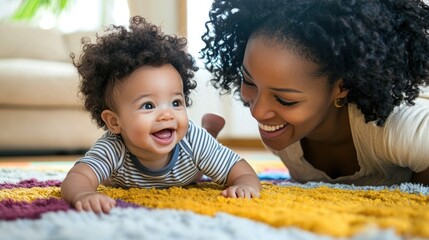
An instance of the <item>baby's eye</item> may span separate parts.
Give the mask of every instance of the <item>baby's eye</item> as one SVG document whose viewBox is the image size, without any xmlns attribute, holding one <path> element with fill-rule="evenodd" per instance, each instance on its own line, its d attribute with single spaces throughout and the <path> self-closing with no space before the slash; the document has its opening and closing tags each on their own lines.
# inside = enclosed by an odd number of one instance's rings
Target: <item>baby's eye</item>
<svg viewBox="0 0 429 240">
<path fill-rule="evenodd" d="M 179 107 L 183 105 L 183 102 L 180 100 L 175 100 L 172 102 L 172 106 L 175 107 Z"/>
<path fill-rule="evenodd" d="M 297 101 L 288 101 L 284 100 L 277 96 L 275 96 L 276 100 L 281 104 L 285 106 L 292 106 L 298 103 Z"/>
<path fill-rule="evenodd" d="M 150 110 L 155 108 L 154 104 L 150 102 L 146 102 L 148 103 L 144 103 L 141 107 L 141 109 Z"/>
</svg>

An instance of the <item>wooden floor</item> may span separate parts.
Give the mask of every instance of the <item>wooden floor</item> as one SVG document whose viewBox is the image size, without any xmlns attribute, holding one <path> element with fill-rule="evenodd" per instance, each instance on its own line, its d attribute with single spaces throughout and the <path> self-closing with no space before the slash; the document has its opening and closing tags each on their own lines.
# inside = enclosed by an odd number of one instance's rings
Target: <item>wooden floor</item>
<svg viewBox="0 0 429 240">
<path fill-rule="evenodd" d="M 23 154 L 8 153 L 4 154 L 5 153 L 0 152 L 0 162 L 36 162 L 43 161 L 41 162 L 52 161 L 74 161 L 83 155 L 85 151 L 76 151 L 81 153 L 55 154 L 56 153 L 41 154 L 40 152 L 36 152 L 36 154 L 32 155 L 27 152 Z M 240 154 L 245 158 L 251 158 L 255 156 L 266 156 L 270 158 L 275 157 L 271 153 L 266 150 L 259 139 L 236 139 L 233 138 L 229 139 L 219 139 L 219 142 L 223 145 L 229 147 Z"/>
<path fill-rule="evenodd" d="M 0 156 L 0 162 L 35 162 L 60 161 L 74 161 L 83 155 L 44 155 L 42 156 Z"/>
<path fill-rule="evenodd" d="M 76 154 L 70 154 L 72 155 L 64 154 L 59 155 L 33 155 L 35 156 L 28 155 L 18 156 L 0 156 L 0 163 L 13 162 L 19 163 L 20 162 L 42 162 L 57 161 L 55 162 L 62 161 L 70 161 L 72 162 L 84 155 Z M 243 148 L 239 147 L 239 148 L 232 149 L 239 153 L 243 158 L 248 159 L 262 158 L 273 159 L 277 158 L 269 152 L 263 149 L 256 149 Z"/>
<path fill-rule="evenodd" d="M 73 166 L 75 161 L 83 155 L 83 154 L 77 154 L 41 155 L 9 156 L 0 156 L 0 169 L 15 168 L 34 169 L 67 171 Z M 238 147 L 233 149 L 245 159 L 248 161 L 248 162 L 257 173 L 272 172 L 280 172 L 287 175 L 287 169 L 280 159 L 271 153 L 263 149 L 247 148 Z"/>
</svg>

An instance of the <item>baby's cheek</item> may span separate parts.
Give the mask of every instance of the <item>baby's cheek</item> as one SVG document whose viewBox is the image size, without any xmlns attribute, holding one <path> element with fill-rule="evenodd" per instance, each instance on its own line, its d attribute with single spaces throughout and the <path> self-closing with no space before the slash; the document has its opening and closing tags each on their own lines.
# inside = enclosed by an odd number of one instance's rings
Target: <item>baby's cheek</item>
<svg viewBox="0 0 429 240">
<path fill-rule="evenodd" d="M 184 122 L 183 124 L 179 125 L 179 128 L 177 132 L 178 138 L 182 139 L 186 134 L 187 132 L 189 127 L 188 122 Z"/>
<path fill-rule="evenodd" d="M 130 132 L 129 133 L 129 137 L 134 141 L 144 141 L 148 138 L 150 137 L 150 133 L 149 129 L 139 128 L 134 128 L 134 130 Z"/>
</svg>

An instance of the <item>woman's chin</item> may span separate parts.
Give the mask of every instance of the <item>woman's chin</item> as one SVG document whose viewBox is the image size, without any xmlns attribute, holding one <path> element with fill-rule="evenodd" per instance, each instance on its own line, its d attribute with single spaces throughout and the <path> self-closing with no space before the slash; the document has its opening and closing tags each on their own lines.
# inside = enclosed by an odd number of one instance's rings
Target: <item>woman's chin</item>
<svg viewBox="0 0 429 240">
<path fill-rule="evenodd" d="M 259 131 L 261 139 L 265 145 L 272 149 L 277 150 L 281 150 L 285 148 L 289 145 L 290 145 L 290 136 L 288 136 L 290 132 L 291 128 L 289 124 L 284 127 L 275 131 L 266 131 L 260 128 L 259 127 Z"/>
<path fill-rule="evenodd" d="M 280 141 L 279 139 L 277 140 L 272 140 L 264 138 L 261 135 L 261 139 L 264 144 L 269 148 L 278 151 L 283 150 L 285 148 L 289 145 L 289 143 Z"/>
</svg>

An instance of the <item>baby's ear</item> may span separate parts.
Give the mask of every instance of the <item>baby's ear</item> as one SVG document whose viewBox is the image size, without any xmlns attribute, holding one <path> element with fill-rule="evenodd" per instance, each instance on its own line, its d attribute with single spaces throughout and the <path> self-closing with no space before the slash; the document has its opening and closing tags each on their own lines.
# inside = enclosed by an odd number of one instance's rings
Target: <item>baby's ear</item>
<svg viewBox="0 0 429 240">
<path fill-rule="evenodd" d="M 110 132 L 111 132 L 115 134 L 120 134 L 121 130 L 121 128 L 118 123 L 118 115 L 114 112 L 110 110 L 105 110 L 101 113 L 101 117 L 102 119 L 105 123 Z"/>
</svg>

